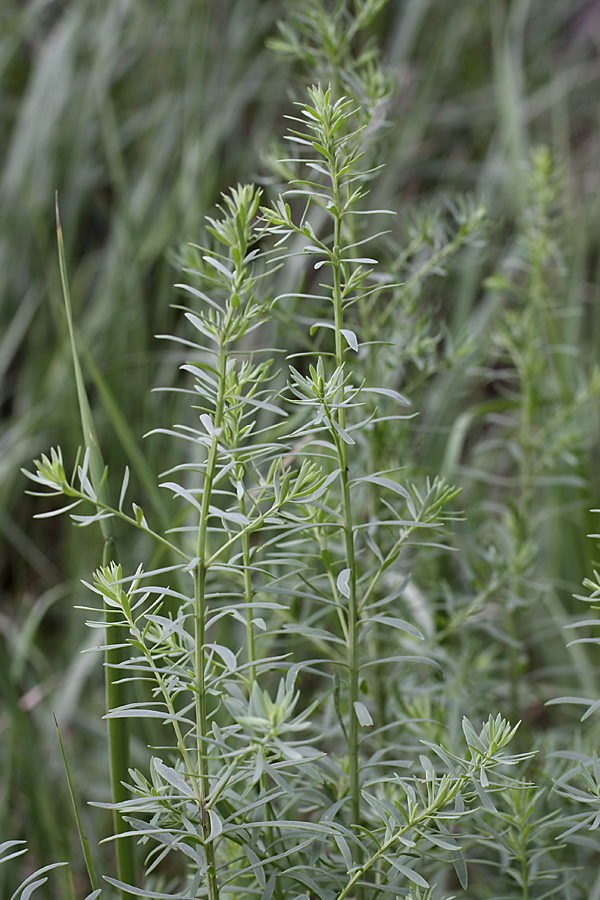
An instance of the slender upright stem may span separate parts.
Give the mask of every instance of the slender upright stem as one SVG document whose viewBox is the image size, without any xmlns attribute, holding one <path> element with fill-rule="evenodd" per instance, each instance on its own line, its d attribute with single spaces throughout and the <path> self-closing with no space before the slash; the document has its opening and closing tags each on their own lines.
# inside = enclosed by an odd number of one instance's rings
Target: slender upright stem
<svg viewBox="0 0 600 900">
<path fill-rule="evenodd" d="M 218 446 L 218 435 L 223 416 L 224 404 L 226 354 L 223 339 L 220 341 L 218 353 L 218 395 L 213 425 L 213 431 L 206 464 L 198 534 L 197 561 L 194 572 L 195 664 L 195 699 L 197 738 L 196 747 L 201 807 L 200 811 L 207 867 L 208 900 L 218 900 L 219 894 L 213 841 L 209 840 L 210 830 L 210 817 L 205 805 L 210 788 L 206 741 L 208 734 L 208 714 L 205 684 L 205 642 L 207 611 L 206 600 L 206 580 L 208 568 L 206 563 L 209 510 L 214 480 L 217 468 Z"/>
<path fill-rule="evenodd" d="M 359 694 L 358 614 L 357 605 L 356 573 L 352 515 L 347 467 L 342 465 L 342 476 L 344 536 L 347 563 L 350 570 L 348 608 L 348 656 L 349 678 L 348 695 L 349 717 L 348 740 L 350 784 L 353 820 L 356 825 L 360 825 L 360 794 L 358 748 L 358 721 L 355 710 L 355 704 L 358 700 Z"/>
<path fill-rule="evenodd" d="M 252 603 L 253 595 L 251 575 L 250 535 L 247 530 L 242 533 L 243 576 L 244 582 L 244 597 L 246 605 L 246 629 L 247 657 L 250 664 L 249 670 L 250 680 L 250 691 L 256 678 L 256 667 L 255 636 Z M 242 515 L 246 516 L 246 508 L 243 496 L 240 502 L 240 508 Z"/>
<path fill-rule="evenodd" d="M 358 749 L 358 721 L 354 705 L 359 699 L 358 608 L 354 538 L 354 531 L 350 493 L 347 444 L 341 440 L 336 440 L 341 475 L 344 542 L 347 566 L 350 571 L 348 583 L 349 591 L 347 613 L 347 659 L 349 676 L 348 691 L 348 745 L 350 786 L 352 809 L 352 818 L 355 825 L 359 825 L 361 800 L 360 791 Z M 333 291 L 336 367 L 343 366 L 343 306 L 341 276 L 341 230 L 340 187 L 336 178 L 332 177 L 335 214 L 332 255 L 333 269 Z M 341 428 L 345 428 L 345 410 L 341 407 L 337 412 L 337 421 Z"/>
<path fill-rule="evenodd" d="M 104 482 L 99 498 L 110 504 L 104 473 L 105 467 L 87 394 L 77 349 L 63 236 L 59 215 L 58 200 L 56 195 L 56 220 L 59 266 L 76 384 L 82 431 L 86 448 L 89 453 L 90 476 L 94 489 L 98 491 Z M 125 784 L 129 776 L 129 724 L 125 717 L 108 718 L 109 767 L 113 804 L 121 804 L 130 798 Z M 124 706 L 127 701 L 127 685 L 120 680 L 118 669 L 126 657 L 126 648 L 122 647 L 119 639 L 113 640 L 111 630 L 120 625 L 120 616 L 106 605 L 104 610 L 107 634 L 105 657 L 106 706 L 108 711 Z M 119 880 L 127 884 L 135 885 L 136 875 L 134 837 L 120 837 L 116 844 L 117 870 Z M 117 562 L 116 539 L 112 518 L 102 518 L 100 522 L 104 542 L 103 555 L 103 565 L 107 566 L 111 561 Z M 125 834 L 130 829 L 116 808 L 113 812 L 113 828 L 117 836 Z M 127 890 L 120 890 L 122 900 L 134 900 Z"/>
<path fill-rule="evenodd" d="M 104 610 L 106 626 L 105 677 L 106 705 L 108 711 L 121 707 L 128 701 L 126 685 L 120 682 L 118 666 L 126 659 L 127 648 L 122 646 L 122 640 L 113 638 L 111 631 L 122 625 L 120 614 L 105 603 Z M 125 785 L 125 779 L 129 777 L 129 730 L 127 719 L 120 717 L 108 718 L 109 765 L 113 804 L 122 803 L 130 799 L 130 794 Z M 136 881 L 135 848 L 134 837 L 121 837 L 116 843 L 117 868 L 119 879 L 134 886 Z M 118 560 L 114 540 L 105 541 L 103 557 L 103 567 Z M 124 834 L 131 829 L 116 809 L 113 814 L 113 825 L 116 835 Z M 133 895 L 126 891 L 121 891 L 122 900 L 133 900 Z"/>
</svg>

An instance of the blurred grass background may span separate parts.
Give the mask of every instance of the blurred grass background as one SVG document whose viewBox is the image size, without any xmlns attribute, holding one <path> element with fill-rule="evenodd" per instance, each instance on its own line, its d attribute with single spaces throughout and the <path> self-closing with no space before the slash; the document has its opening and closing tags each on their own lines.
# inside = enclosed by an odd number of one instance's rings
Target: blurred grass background
<svg viewBox="0 0 600 900">
<path fill-rule="evenodd" d="M 204 219 L 228 185 L 266 176 L 261 157 L 285 130 L 284 116 L 315 76 L 303 63 L 277 55 L 267 44 L 277 33 L 277 21 L 302 12 L 302 0 L 105 0 L 5 0 L 0 11 L 0 528 L 0 692 L 0 835 L 29 840 L 32 866 L 73 855 L 73 834 L 55 823 L 70 819 L 69 802 L 50 709 L 56 710 L 82 793 L 103 799 L 106 793 L 101 674 L 97 657 L 79 652 L 93 641 L 75 604 L 85 602 L 79 583 L 99 561 L 100 545 L 93 533 L 74 531 L 67 519 L 32 520 L 39 503 L 27 496 L 20 468 L 59 442 L 69 460 L 80 444 L 79 421 L 59 283 L 53 199 L 58 191 L 76 319 L 105 457 L 117 480 L 127 460 L 133 465 L 134 491 L 154 517 L 166 516 L 151 475 L 169 467 L 169 444 L 141 438 L 155 423 L 176 421 L 174 394 L 150 394 L 153 386 L 173 383 L 179 357 L 153 336 L 177 330 L 174 254 L 183 242 L 199 240 Z M 600 163 L 600 2 L 593 0 L 391 0 L 374 23 L 372 37 L 398 86 L 393 99 L 382 112 L 388 123 L 380 152 L 386 167 L 373 186 L 372 206 L 397 209 L 401 220 L 436 197 L 471 192 L 485 200 L 491 221 L 486 248 L 460 254 L 444 280 L 430 280 L 426 298 L 449 336 L 481 339 L 500 299 L 498 293 L 482 287 L 484 278 L 504 266 L 524 211 L 524 164 L 532 147 L 545 142 L 563 165 L 565 189 L 556 225 L 562 256 L 560 287 L 570 354 L 591 367 L 600 349 L 598 302 Z M 564 487 L 545 499 L 544 565 L 566 602 L 588 571 L 593 547 L 584 535 L 597 528 L 586 510 L 598 504 L 598 409 L 591 407 L 585 424 L 590 434 L 580 459 L 582 483 L 564 496 Z M 428 380 L 413 399 L 421 411 L 417 448 L 422 471 L 435 473 L 446 464 L 450 478 L 461 479 L 460 457 L 448 463 L 447 446 L 458 418 L 486 397 L 475 395 L 471 375 L 459 365 Z M 136 555 L 123 534 L 123 557 Z M 85 819 L 92 840 L 97 827 Z"/>
</svg>

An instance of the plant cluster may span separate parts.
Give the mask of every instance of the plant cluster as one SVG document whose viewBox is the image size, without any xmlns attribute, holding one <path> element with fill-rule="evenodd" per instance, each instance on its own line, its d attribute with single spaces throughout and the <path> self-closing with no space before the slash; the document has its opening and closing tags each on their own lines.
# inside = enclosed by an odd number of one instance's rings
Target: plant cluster
<svg viewBox="0 0 600 900">
<path fill-rule="evenodd" d="M 78 527 L 103 531 L 103 563 L 86 582 L 85 607 L 104 659 L 112 796 L 92 801 L 100 817 L 110 812 L 117 867 L 112 871 L 90 842 L 71 760 L 59 737 L 90 887 L 77 886 L 62 864 L 39 867 L 12 895 L 26 900 L 61 876 L 64 896 L 280 900 L 368 900 L 382 896 L 445 900 L 452 897 L 583 898 L 598 844 L 600 766 L 586 739 L 566 748 L 553 718 L 542 741 L 534 739 L 530 713 L 536 702 L 584 704 L 586 721 L 600 704 L 587 652 L 595 619 L 570 623 L 587 631 L 572 644 L 573 689 L 586 695 L 556 698 L 540 676 L 543 638 L 558 646 L 567 611 L 552 578 L 543 578 L 544 517 L 579 486 L 589 441 L 584 426 L 599 380 L 565 350 L 571 322 L 562 317 L 564 267 L 553 225 L 564 193 L 549 150 L 535 150 L 523 182 L 528 198 L 515 240 L 487 284 L 485 327 L 456 338 L 425 294 L 425 285 L 446 275 L 457 252 L 483 253 L 487 215 L 481 203 L 456 198 L 407 218 L 405 239 L 399 240 L 388 209 L 371 208 L 393 83 L 365 35 L 386 2 L 311 2 L 282 28 L 272 47 L 312 67 L 317 83 L 288 119 L 287 151 L 272 159 L 271 189 L 238 183 L 207 221 L 205 242 L 183 249 L 180 318 L 185 329 L 167 337 L 182 365 L 173 392 L 188 402 L 182 422 L 154 427 L 147 440 L 175 447 L 155 489 L 137 458 L 132 462 L 149 495 L 168 496 L 146 506 L 127 467 L 116 492 L 102 455 L 80 361 L 60 222 L 57 217 L 61 274 L 85 448 L 69 468 L 59 447 L 39 457 L 28 477 L 47 506 L 40 519 L 67 513 Z M 480 396 L 453 418 L 440 468 L 458 487 L 423 464 L 436 404 L 413 405 L 433 384 L 453 415 L 464 383 Z M 19 840 L 0 844 L 0 863 L 25 852 Z M 126 528 L 140 538 L 123 556 L 116 539 Z M 542 603 L 549 629 L 535 635 Z M 477 541 L 466 532 L 465 518 L 477 523 Z M 594 603 L 600 592 L 596 577 L 588 582 Z"/>
<path fill-rule="evenodd" d="M 191 248 L 190 281 L 185 290 L 200 305 L 183 311 L 199 339 L 185 341 L 193 357 L 182 367 L 190 375 L 199 424 L 166 429 L 169 435 L 191 445 L 191 458 L 163 474 L 162 486 L 184 505 L 176 529 L 155 533 L 138 504 L 127 513 L 127 470 L 114 508 L 106 498 L 106 476 L 95 440 L 68 478 L 59 449 L 40 459 L 31 477 L 43 495 L 65 496 L 67 504 L 42 515 L 68 512 L 80 526 L 105 525 L 105 564 L 89 587 L 104 600 L 105 617 L 91 623 L 105 629 L 109 686 L 133 682 L 146 686 L 147 697 L 109 706 L 109 721 L 154 717 L 173 728 L 173 753 L 149 760 L 149 773 L 124 769 L 120 736 L 115 737 L 112 774 L 134 794 L 111 805 L 133 834 L 152 845 L 144 860 L 149 878 L 167 855 L 179 851 L 189 862 L 186 891 L 215 898 L 240 892 L 283 898 L 302 884 L 319 895 L 346 897 L 355 886 L 359 894 L 407 879 L 427 889 L 426 879 L 410 864 L 417 841 L 460 854 L 442 823 L 467 814 L 455 805 L 489 783 L 487 770 L 518 761 L 500 753 L 515 732 L 497 718 L 478 737 L 467 721 L 468 754 L 454 760 L 437 748 L 449 770 L 440 775 L 425 761 L 423 776 L 400 779 L 392 770 L 407 763 L 391 758 L 393 727 L 402 730 L 393 694 L 386 700 L 385 683 L 397 683 L 407 667 L 438 664 L 417 650 L 423 634 L 403 616 L 403 584 L 390 591 L 392 570 L 402 555 L 439 545 L 445 507 L 457 493 L 441 481 L 403 486 L 395 469 L 361 471 L 369 431 L 380 423 L 401 420 L 408 401 L 394 389 L 370 384 L 347 358 L 362 351 L 350 317 L 353 308 L 376 297 L 388 304 L 398 286 L 374 272 L 375 259 L 355 254 L 371 237 L 357 239 L 349 219 L 368 212 L 360 206 L 369 172 L 361 171 L 363 125 L 356 128 L 352 102 L 315 87 L 289 132 L 292 144 L 308 152 L 290 161 L 305 170 L 271 206 L 260 207 L 260 191 L 241 185 L 225 197 L 219 216 L 208 220 L 213 246 Z M 285 258 L 285 243 L 294 237 L 321 282 L 299 298 L 332 310 L 330 317 L 312 323 L 311 330 L 330 329 L 333 340 L 303 371 L 291 365 L 288 389 L 278 390 L 261 349 L 246 350 L 250 335 L 286 297 L 268 298 L 265 287 Z M 107 522 L 116 517 L 156 539 L 179 563 L 126 576 L 116 562 Z M 317 699 L 301 709 L 302 683 L 311 677 L 318 686 Z M 121 891 L 135 893 L 136 885 L 108 878 Z M 168 572 L 178 588 L 152 580 Z M 319 233 L 311 223 L 313 205 L 321 215 Z M 176 611 L 165 614 L 165 597 L 175 599 Z M 92 504 L 92 513 L 79 512 L 80 505 Z M 82 415 L 90 414 L 82 394 Z"/>
</svg>

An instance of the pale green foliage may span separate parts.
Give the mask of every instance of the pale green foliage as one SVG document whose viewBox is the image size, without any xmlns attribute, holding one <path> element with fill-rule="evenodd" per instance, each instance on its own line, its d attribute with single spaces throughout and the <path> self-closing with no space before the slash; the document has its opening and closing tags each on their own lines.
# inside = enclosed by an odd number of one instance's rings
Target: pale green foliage
<svg viewBox="0 0 600 900">
<path fill-rule="evenodd" d="M 402 241 L 387 209 L 371 209 L 369 191 L 377 189 L 379 144 L 394 81 L 363 34 L 386 2 L 309 0 L 283 28 L 274 48 L 309 64 L 317 82 L 289 119 L 288 154 L 272 165 L 282 191 L 275 197 L 243 183 L 227 192 L 206 226 L 206 243 L 182 251 L 183 332 L 172 337 L 182 365 L 177 388 L 192 410 L 177 426 L 162 418 L 150 434 L 175 446 L 160 480 L 167 517 L 130 499 L 139 491 L 126 468 L 115 507 L 102 494 L 108 472 L 92 477 L 89 449 L 67 475 L 60 448 L 40 457 L 29 475 L 39 495 L 67 500 L 39 517 L 68 512 L 80 528 L 113 519 L 142 537 L 134 564 L 98 567 L 87 587 L 95 600 L 89 624 L 103 634 L 109 680 L 133 688 L 129 699 L 108 709 L 107 719 L 127 721 L 139 745 L 125 800 L 93 804 L 114 810 L 142 848 L 144 869 L 130 886 L 104 869 L 103 897 L 114 889 L 137 896 L 277 900 L 365 900 L 389 895 L 419 900 L 450 900 L 450 896 L 530 898 L 587 896 L 575 868 L 588 865 L 597 844 L 582 832 L 598 827 L 598 760 L 586 751 L 541 753 L 539 764 L 528 731 L 495 712 L 510 709 L 515 723 L 527 709 L 521 640 L 531 640 L 532 597 L 544 598 L 557 628 L 562 614 L 539 586 L 538 498 L 551 487 L 569 488 L 565 467 L 575 468 L 585 448 L 582 416 L 598 382 L 572 364 L 558 339 L 563 266 L 552 219 L 561 197 L 560 180 L 548 150 L 534 151 L 527 180 L 527 200 L 514 243 L 487 286 L 497 310 L 478 334 L 453 336 L 425 299 L 425 284 L 447 276 L 451 259 L 465 246 L 476 254 L 482 242 L 485 209 L 476 200 L 453 200 L 406 217 Z M 428 468 L 415 448 L 423 436 L 409 406 L 419 387 L 447 374 L 450 386 L 464 376 L 492 390 L 501 367 L 501 396 L 462 410 L 453 423 L 443 471 L 465 484 L 469 517 L 480 499 L 468 488 L 479 478 L 493 480 L 493 505 L 484 497 L 487 526 L 448 563 L 449 525 L 460 531 L 456 488 Z M 592 689 L 576 701 L 594 713 L 598 702 Z M 503 493 L 507 476 L 517 498 Z M 451 411 L 462 391 L 451 389 Z"/>
<path fill-rule="evenodd" d="M 449 824 L 472 814 L 472 800 L 510 784 L 494 770 L 523 761 L 504 752 L 515 731 L 499 718 L 488 722 L 479 735 L 465 719 L 466 755 L 456 755 L 430 743 L 444 771 L 422 756 L 423 775 L 390 778 L 386 747 L 401 728 L 392 702 L 377 709 L 369 702 L 370 666 L 393 671 L 430 660 L 414 652 L 424 635 L 398 613 L 401 593 L 389 593 L 385 584 L 405 545 L 419 547 L 421 530 L 438 532 L 456 492 L 440 482 L 404 487 L 389 470 L 358 474 L 351 450 L 372 421 L 386 421 L 383 407 L 362 413 L 368 398 L 404 405 L 408 401 L 395 390 L 357 380 L 345 358 L 359 349 L 360 336 L 345 326 L 345 311 L 379 291 L 395 291 L 389 280 L 373 279 L 375 259 L 353 256 L 346 220 L 363 196 L 354 176 L 362 154 L 351 104 L 315 87 L 291 136 L 308 154 L 308 168 L 320 181 L 295 180 L 288 194 L 303 198 L 299 221 L 284 197 L 259 212 L 259 192 L 241 185 L 225 197 L 219 216 L 208 221 L 217 247 L 197 248 L 195 277 L 203 287 L 187 290 L 201 305 L 183 312 L 203 343 L 187 342 L 194 356 L 182 367 L 193 380 L 199 426 L 166 431 L 192 445 L 191 459 L 170 470 L 162 484 L 187 510 L 181 525 L 167 536 L 154 532 L 138 505 L 125 513 L 128 476 L 124 478 L 117 508 L 103 504 L 88 476 L 88 453 L 69 480 L 58 449 L 39 461 L 31 478 L 45 493 L 94 506 L 91 515 L 70 512 L 77 525 L 89 525 L 106 515 L 122 519 L 160 542 L 174 554 L 174 564 L 159 572 L 139 570 L 129 579 L 115 563 L 98 570 L 91 587 L 111 612 L 106 642 L 128 645 L 130 656 L 118 664 L 118 677 L 147 684 L 147 697 L 108 711 L 109 718 L 156 718 L 172 731 L 172 748 L 150 759 L 148 774 L 132 771 L 131 797 L 117 807 L 146 850 L 147 878 L 170 853 L 183 854 L 188 872 L 183 881 L 194 896 L 228 897 L 240 890 L 260 896 L 294 897 L 300 884 L 322 897 L 379 896 L 383 883 L 428 886 L 411 848 L 432 846 L 449 855 L 464 885 L 468 874 L 458 846 L 448 835 Z M 259 350 L 240 360 L 248 334 L 269 316 L 263 289 L 286 256 L 281 242 L 297 234 L 308 240 L 301 252 L 327 277 L 319 289 L 331 305 L 335 352 L 317 355 L 306 376 L 291 366 L 289 391 L 276 394 Z M 386 519 L 361 522 L 365 491 L 385 498 Z M 312 203 L 326 210 L 333 236 L 310 225 Z M 316 676 L 321 688 L 311 705 L 303 699 L 303 682 Z M 275 432 L 258 426 L 264 411 L 284 419 Z M 178 589 L 152 581 L 179 568 Z M 246 630 L 244 651 L 230 638 L 235 628 Z M 395 650 L 385 660 L 386 631 L 395 634 Z M 177 612 L 163 611 L 166 596 L 176 599 Z M 287 415 L 288 402 L 300 408 L 300 418 Z M 373 740 L 359 733 L 375 726 Z"/>
</svg>

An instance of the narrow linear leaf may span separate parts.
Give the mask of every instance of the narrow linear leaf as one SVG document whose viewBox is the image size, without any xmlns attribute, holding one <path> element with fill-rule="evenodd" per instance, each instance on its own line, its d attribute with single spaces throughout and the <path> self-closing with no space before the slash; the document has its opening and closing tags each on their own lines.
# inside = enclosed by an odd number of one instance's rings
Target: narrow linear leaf
<svg viewBox="0 0 600 900">
<path fill-rule="evenodd" d="M 55 517 L 76 507 L 83 501 L 78 500 L 68 505 L 55 510 L 48 511 L 43 513 L 36 513 L 34 516 L 35 519 L 42 519 Z"/>
<path fill-rule="evenodd" d="M 353 351 L 358 352 L 358 343 L 356 335 L 352 330 L 346 329 L 340 329 L 341 334 L 343 335 L 348 345 Z"/>
<path fill-rule="evenodd" d="M 130 475 L 128 465 L 125 468 L 119 499 L 118 507 L 119 511 L 123 512 L 123 505 L 127 489 L 128 488 Z"/>
<path fill-rule="evenodd" d="M 175 787 L 179 794 L 193 800 L 195 795 L 192 789 L 187 783 L 180 773 L 173 768 L 164 764 L 159 759 L 154 759 L 154 767 L 157 773 L 168 783 Z"/>
<path fill-rule="evenodd" d="M 211 808 L 209 811 L 210 827 L 211 826 L 209 835 L 208 840 L 211 841 L 217 838 L 221 834 L 223 830 L 223 826 L 222 822 L 220 818 L 217 814 L 214 809 Z"/>
<path fill-rule="evenodd" d="M 196 888 L 193 885 L 178 893 L 168 893 L 151 891 L 146 887 L 139 888 L 132 884 L 128 884 L 121 881 L 105 875 L 104 879 L 108 884 L 137 897 L 141 897 L 145 900 L 185 900 L 195 893 Z M 197 877 L 197 881 L 201 880 Z"/>
<path fill-rule="evenodd" d="M 368 482 L 388 489 L 400 495 L 406 499 L 410 499 L 410 496 L 407 490 L 401 485 L 389 478 L 378 475 L 367 475 L 354 480 L 353 484 Z"/>
<path fill-rule="evenodd" d="M 411 406 L 410 400 L 400 393 L 391 389 L 374 387 L 363 387 L 363 392 L 378 394 L 390 397 L 403 405 Z"/>
<path fill-rule="evenodd" d="M 377 264 L 378 261 L 372 258 L 344 258 L 344 262 L 348 263 L 363 264 Z"/>
<path fill-rule="evenodd" d="M 266 879 L 264 871 L 264 866 L 258 856 L 252 848 L 246 845 L 245 850 L 246 855 L 257 878 L 262 888 L 266 889 Z"/>
<path fill-rule="evenodd" d="M 412 869 L 396 860 L 386 855 L 385 858 L 393 867 L 410 881 L 426 890 L 429 888 L 428 882 L 419 874 Z"/>
<path fill-rule="evenodd" d="M 237 660 L 235 654 L 228 648 L 220 644 L 215 643 L 205 644 L 206 648 L 214 650 L 223 660 L 228 670 L 234 672 L 237 668 Z"/>
<path fill-rule="evenodd" d="M 214 427 L 213 422 L 209 415 L 205 414 L 200 415 L 200 420 L 209 435 L 213 435 L 215 430 Z"/>
<path fill-rule="evenodd" d="M 342 595 L 349 599 L 350 596 L 350 588 L 349 584 L 351 573 L 350 568 L 344 568 L 338 576 L 336 584 L 338 589 Z"/>
<path fill-rule="evenodd" d="M 403 631 L 420 640 L 424 640 L 424 637 L 422 633 L 410 623 L 398 618 L 384 615 L 374 615 L 364 622 L 376 622 L 389 627 Z"/>
<path fill-rule="evenodd" d="M 27 847 L 25 846 L 25 841 L 11 840 L 13 841 L 6 841 L 0 844 L 0 863 L 3 863 L 9 860 L 25 854 L 27 851 Z M 19 849 L 8 855 L 2 856 L 3 853 L 13 847 L 18 847 Z"/>
<path fill-rule="evenodd" d="M 158 485 L 162 488 L 166 488 L 176 495 L 184 499 L 188 503 L 199 511 L 201 510 L 201 505 L 191 493 L 183 487 L 175 482 L 165 482 Z"/>
<path fill-rule="evenodd" d="M 276 884 L 276 875 L 277 874 L 273 873 L 266 884 L 265 888 L 259 900 L 271 900 L 273 895 Z"/>
<path fill-rule="evenodd" d="M 334 839 L 343 858 L 348 874 L 355 866 L 355 865 L 348 843 L 342 835 L 334 834 Z"/>
<path fill-rule="evenodd" d="M 456 851 L 459 849 L 457 844 L 455 842 L 451 842 L 442 838 L 438 835 L 428 831 L 426 834 L 427 839 L 436 846 L 446 850 Z"/>
<path fill-rule="evenodd" d="M 341 427 L 335 418 L 330 419 L 334 429 L 340 438 L 347 444 L 353 444 L 355 443 L 351 436 Z"/>
<path fill-rule="evenodd" d="M 36 890 L 48 881 L 47 877 L 43 878 L 33 882 L 26 887 L 20 894 L 20 900 L 28 900 Z M 16 894 L 12 896 L 16 898 Z"/>
<path fill-rule="evenodd" d="M 231 282 L 233 278 L 233 274 L 225 265 L 215 258 L 208 256 L 204 256 L 203 259 L 206 262 L 222 274 L 227 280 L 227 281 Z"/>
<path fill-rule="evenodd" d="M 366 706 L 360 701 L 355 701 L 353 705 L 358 720 L 361 727 L 369 727 L 373 725 L 373 720 Z"/>
<path fill-rule="evenodd" d="M 545 702 L 546 706 L 562 704 L 574 704 L 591 706 L 595 701 L 585 698 L 573 696 L 561 696 L 563 697 L 553 698 Z"/>
</svg>

